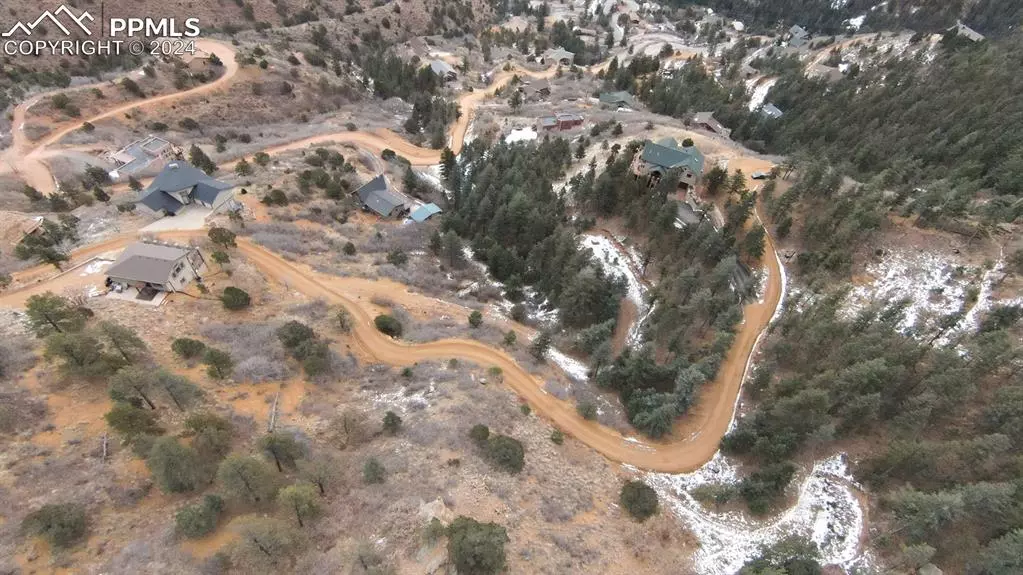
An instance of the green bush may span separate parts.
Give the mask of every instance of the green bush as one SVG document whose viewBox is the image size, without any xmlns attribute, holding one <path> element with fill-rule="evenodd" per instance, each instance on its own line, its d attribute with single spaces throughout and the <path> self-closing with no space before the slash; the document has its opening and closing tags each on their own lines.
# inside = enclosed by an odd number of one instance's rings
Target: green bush
<svg viewBox="0 0 1023 575">
<path fill-rule="evenodd" d="M 38 510 L 25 517 L 21 524 L 21 528 L 24 533 L 43 537 L 55 548 L 67 548 L 72 546 L 84 537 L 87 527 L 87 522 L 84 508 L 78 504 L 66 503 L 64 504 L 47 504 Z"/>
<path fill-rule="evenodd" d="M 173 352 L 183 359 L 195 359 L 200 357 L 206 351 L 206 345 L 201 341 L 188 338 L 176 338 L 173 342 L 171 347 Z"/>
<path fill-rule="evenodd" d="M 554 429 L 552 432 L 550 437 L 551 441 L 557 445 L 562 445 L 564 441 L 564 433 L 559 429 Z"/>
<path fill-rule="evenodd" d="M 481 327 L 483 323 L 483 316 L 480 311 L 475 310 L 470 313 L 468 320 L 469 326 L 475 329 Z"/>
<path fill-rule="evenodd" d="M 468 436 L 476 443 L 480 445 L 484 444 L 488 440 L 490 433 L 489 429 L 486 425 L 480 424 L 476 424 L 471 429 Z"/>
<path fill-rule="evenodd" d="M 454 564 L 458 574 L 489 575 L 500 573 L 504 570 L 506 562 L 504 546 L 508 539 L 505 528 L 495 523 L 481 523 L 471 518 L 459 516 L 448 527 L 448 544 L 447 548 L 449 561 Z"/>
<path fill-rule="evenodd" d="M 623 486 L 620 493 L 620 503 L 628 512 L 632 517 L 641 522 L 656 514 L 658 510 L 658 498 L 656 492 L 650 487 L 642 481 L 627 481 Z"/>
<path fill-rule="evenodd" d="M 591 401 L 581 401 L 577 406 L 577 411 L 580 416 L 587 420 L 595 420 L 598 416 L 596 405 Z"/>
<path fill-rule="evenodd" d="M 216 529 L 217 523 L 224 506 L 224 501 L 220 496 L 212 494 L 206 494 L 201 502 L 186 507 L 177 512 L 175 516 L 176 531 L 187 538 L 200 538 L 210 534 Z"/>
<path fill-rule="evenodd" d="M 395 435 L 399 431 L 402 424 L 402 421 L 400 417 L 392 411 L 388 411 L 383 418 L 383 430 L 390 435 Z"/>
<path fill-rule="evenodd" d="M 365 463 L 363 469 L 363 478 L 365 483 L 370 484 L 379 484 L 384 483 L 386 475 L 386 471 L 383 465 L 375 458 L 370 458 Z"/>
<path fill-rule="evenodd" d="M 392 316 L 384 314 L 380 314 L 374 320 L 374 324 L 379 331 L 389 336 L 396 338 L 402 336 L 403 328 L 400 322 Z"/>
<path fill-rule="evenodd" d="M 176 438 L 164 436 L 154 442 L 146 462 L 154 479 L 164 493 L 181 493 L 195 490 L 201 482 L 199 457 L 195 449 L 179 442 Z"/>
<path fill-rule="evenodd" d="M 240 289 L 233 286 L 225 288 L 221 298 L 224 307 L 229 310 L 240 310 L 246 308 L 252 303 L 248 293 Z"/>
<path fill-rule="evenodd" d="M 347 241 L 343 246 L 342 250 L 345 255 L 352 256 L 356 255 L 357 251 L 356 247 L 351 241 Z"/>
<path fill-rule="evenodd" d="M 276 330 L 276 335 L 286 349 L 293 350 L 308 340 L 315 338 L 315 333 L 313 329 L 297 321 L 293 320 L 288 322 Z"/>
<path fill-rule="evenodd" d="M 513 438 L 502 435 L 497 435 L 492 437 L 487 441 L 486 454 L 488 459 L 492 464 L 501 469 L 510 473 L 517 473 L 521 471 L 524 465 L 524 449 L 521 442 Z"/>
</svg>

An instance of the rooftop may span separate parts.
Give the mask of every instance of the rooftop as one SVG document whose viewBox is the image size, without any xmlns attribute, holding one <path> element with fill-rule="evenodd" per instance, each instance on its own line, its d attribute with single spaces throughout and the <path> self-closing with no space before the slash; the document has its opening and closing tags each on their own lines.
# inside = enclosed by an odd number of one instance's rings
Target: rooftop
<svg viewBox="0 0 1023 575">
<path fill-rule="evenodd" d="M 674 138 L 665 138 L 657 142 L 647 141 L 642 152 L 641 159 L 646 162 L 667 169 L 686 167 L 696 174 L 702 174 L 704 165 L 704 155 L 694 146 L 681 146 Z"/>
<path fill-rule="evenodd" d="M 608 104 L 625 104 L 629 106 L 634 106 L 634 97 L 628 91 L 617 91 L 615 92 L 609 92 L 601 93 L 599 97 L 600 102 Z"/>
<path fill-rule="evenodd" d="M 120 164 L 116 169 L 120 175 L 131 175 L 143 170 L 172 146 L 170 142 L 162 138 L 152 135 L 131 143 L 119 150 L 108 155 L 109 157 Z"/>
<path fill-rule="evenodd" d="M 178 261 L 192 252 L 193 248 L 139 242 L 128 246 L 106 272 L 106 276 L 120 279 L 160 284 L 167 281 Z"/>
<path fill-rule="evenodd" d="M 214 204 L 217 197 L 221 192 L 231 189 L 232 185 L 214 179 L 185 161 L 178 160 L 168 163 L 165 167 L 142 193 L 140 202 L 155 211 L 165 210 L 169 213 L 174 214 L 183 207 L 182 203 L 169 194 L 176 192 L 186 191 L 196 200 L 209 204 Z"/>
<path fill-rule="evenodd" d="M 430 62 L 430 67 L 433 72 L 439 76 L 443 77 L 449 74 L 455 74 L 456 72 L 452 66 L 443 60 L 437 59 Z"/>
<path fill-rule="evenodd" d="M 384 217 L 390 216 L 396 207 L 404 205 L 407 199 L 404 196 L 390 189 L 385 177 L 383 174 L 377 176 L 359 188 L 356 192 L 363 204 L 371 210 Z"/>
<path fill-rule="evenodd" d="M 440 207 L 433 203 L 427 203 L 417 208 L 411 212 L 410 217 L 416 222 L 422 222 L 437 214 L 442 212 Z"/>
<path fill-rule="evenodd" d="M 544 56 L 546 60 L 560 61 L 565 59 L 573 62 L 575 54 L 562 48 L 555 48 L 547 51 Z"/>
</svg>

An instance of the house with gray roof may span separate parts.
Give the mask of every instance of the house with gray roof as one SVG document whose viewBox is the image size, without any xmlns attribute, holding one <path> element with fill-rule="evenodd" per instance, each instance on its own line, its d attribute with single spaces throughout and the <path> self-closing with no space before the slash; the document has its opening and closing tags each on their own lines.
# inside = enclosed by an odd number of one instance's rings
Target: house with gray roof
<svg viewBox="0 0 1023 575">
<path fill-rule="evenodd" d="M 966 38 L 974 42 L 980 42 L 985 40 L 985 36 L 962 23 L 961 21 L 957 21 L 956 25 L 948 29 L 948 31 L 953 31 L 957 36 Z"/>
<path fill-rule="evenodd" d="M 779 118 L 783 116 L 783 112 L 781 110 L 771 103 L 765 103 L 761 109 L 761 114 L 767 117 L 775 119 Z"/>
<path fill-rule="evenodd" d="M 373 212 L 384 218 L 397 217 L 407 211 L 406 205 L 410 203 L 409 199 L 401 193 L 391 189 L 384 175 L 380 174 L 362 186 L 355 192 L 361 202 L 365 210 Z"/>
<path fill-rule="evenodd" d="M 565 65 L 571 65 L 574 61 L 574 53 L 562 48 L 555 48 L 547 51 L 542 58 L 542 63 L 546 65 L 558 64 Z"/>
<path fill-rule="evenodd" d="M 154 212 L 164 215 L 175 215 L 189 205 L 198 205 L 210 209 L 215 212 L 225 205 L 233 196 L 233 185 L 222 182 L 209 176 L 204 172 L 184 161 L 177 160 L 167 164 L 146 189 L 141 192 L 139 203 Z"/>
<path fill-rule="evenodd" d="M 808 43 L 810 39 L 810 33 L 798 25 L 795 25 L 790 28 L 788 35 L 789 36 L 788 41 L 789 46 L 796 48 L 800 48 Z"/>
<path fill-rule="evenodd" d="M 128 245 L 119 257 L 106 271 L 107 283 L 114 291 L 137 290 L 140 294 L 149 291 L 175 292 L 183 290 L 189 283 L 200 278 L 200 274 L 205 268 L 205 261 L 199 251 L 195 247 L 143 242 Z"/>
<path fill-rule="evenodd" d="M 680 144 L 674 138 L 666 138 L 656 142 L 650 141 L 646 142 L 642 151 L 634 161 L 633 170 L 637 176 L 647 178 L 650 185 L 654 185 L 658 180 L 670 171 L 678 171 L 680 179 L 679 187 L 687 191 L 694 188 L 703 174 L 704 164 L 704 155 L 688 140 Z"/>
<path fill-rule="evenodd" d="M 444 61 L 439 59 L 435 59 L 430 64 L 431 70 L 444 82 L 457 79 L 457 72 L 451 65 Z"/>
<path fill-rule="evenodd" d="M 151 135 L 131 143 L 119 150 L 107 154 L 106 158 L 117 167 L 109 173 L 111 179 L 116 181 L 122 177 L 135 175 L 151 167 L 156 168 L 161 166 L 178 152 L 178 148 L 166 139 Z"/>
</svg>

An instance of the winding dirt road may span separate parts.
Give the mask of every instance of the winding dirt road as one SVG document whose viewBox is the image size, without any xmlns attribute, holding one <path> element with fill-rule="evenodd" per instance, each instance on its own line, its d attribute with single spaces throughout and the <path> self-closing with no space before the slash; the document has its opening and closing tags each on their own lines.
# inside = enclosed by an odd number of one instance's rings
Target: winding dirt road
<svg viewBox="0 0 1023 575">
<path fill-rule="evenodd" d="M 345 306 L 354 318 L 353 343 L 380 362 L 403 366 L 420 361 L 456 358 L 502 369 L 504 381 L 534 408 L 566 432 L 613 460 L 647 470 L 663 472 L 687 472 L 698 468 L 712 458 L 732 419 L 740 387 L 757 343 L 779 305 L 782 295 L 782 271 L 772 241 L 768 238 L 765 262 L 768 274 L 763 301 L 746 306 L 742 324 L 715 380 L 702 388 L 696 407 L 677 423 L 673 436 L 664 442 L 625 437 L 616 431 L 580 417 L 574 405 L 545 393 L 542 380 L 529 374 L 504 352 L 473 340 L 451 339 L 413 345 L 401 343 L 382 335 L 373 325 L 371 312 L 337 288 L 341 279 L 317 273 L 307 266 L 293 263 L 245 239 L 239 239 L 238 250 L 263 273 L 307 295 Z M 416 164 L 437 164 L 440 151 L 416 147 L 391 131 L 329 133 L 264 151 L 271 153 L 327 142 L 353 142 L 377 151 L 388 147 Z M 459 100 L 463 116 L 451 129 L 451 149 L 460 152 L 475 106 L 510 80 L 514 74 L 547 77 L 557 72 L 553 69 L 537 73 L 520 70 L 499 73 L 490 88 L 467 94 Z M 233 50 L 218 42 L 206 41 L 204 49 L 217 53 L 229 68 L 220 80 L 185 92 L 167 95 L 116 108 L 87 120 L 99 120 L 130 109 L 218 88 L 235 73 Z M 0 295 L 0 307 L 21 307 L 30 295 L 48 290 L 68 276 L 40 280 L 46 268 L 38 267 L 14 274 L 17 283 L 36 281 Z M 44 163 L 38 161 L 45 149 L 75 128 L 69 128 L 53 135 L 30 151 L 22 139 L 20 147 L 11 147 L 23 156 L 10 156 L 13 165 L 20 166 L 22 175 L 45 180 L 52 186 L 52 179 Z M 73 261 L 124 247 L 138 237 L 126 234 L 75 251 Z M 202 231 L 158 233 L 161 238 L 183 240 L 204 235 Z"/>
<path fill-rule="evenodd" d="M 84 122 L 94 123 L 131 110 L 212 91 L 223 87 L 234 77 L 238 70 L 234 49 L 228 44 L 212 40 L 196 40 L 196 48 L 216 55 L 223 62 L 224 73 L 214 81 L 187 90 L 127 103 L 58 130 L 33 147 L 24 132 L 25 120 L 29 109 L 43 98 L 65 90 L 57 90 L 37 95 L 17 106 L 14 111 L 12 125 L 12 145 L 3 152 L 0 173 L 10 169 L 17 174 L 28 184 L 45 194 L 52 194 L 56 189 L 56 182 L 42 159 L 48 156 L 46 148 L 58 142 L 68 134 L 80 128 Z M 74 91 L 105 85 L 106 82 L 74 87 Z"/>
</svg>

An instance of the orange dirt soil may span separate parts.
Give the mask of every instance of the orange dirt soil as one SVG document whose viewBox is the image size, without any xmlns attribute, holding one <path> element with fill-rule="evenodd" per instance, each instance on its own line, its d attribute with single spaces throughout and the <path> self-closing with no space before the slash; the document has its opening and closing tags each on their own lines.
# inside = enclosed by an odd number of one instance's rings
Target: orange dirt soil
<svg viewBox="0 0 1023 575">
<path fill-rule="evenodd" d="M 239 239 L 238 250 L 265 275 L 309 296 L 345 306 L 354 318 L 353 343 L 363 354 L 399 367 L 427 360 L 463 359 L 484 366 L 497 366 L 503 371 L 504 381 L 537 411 L 565 431 L 612 460 L 659 472 L 687 472 L 698 468 L 711 459 L 730 424 L 749 359 L 782 298 L 781 270 L 772 241 L 768 238 L 765 262 L 768 274 L 763 301 L 745 306 L 743 323 L 714 381 L 702 388 L 697 406 L 681 420 L 668 442 L 626 438 L 617 431 L 580 417 L 572 403 L 556 399 L 543 390 L 543 381 L 529 374 L 506 353 L 473 340 L 449 339 L 414 345 L 395 341 L 376 330 L 372 323 L 373 313 L 367 305 L 337 288 L 340 279 L 324 276 L 303 265 L 293 263 L 245 239 Z M 265 151 L 277 152 L 329 141 L 352 142 L 373 150 L 391 149 L 419 165 L 438 163 L 440 151 L 416 147 L 388 129 L 375 132 L 350 132 L 322 135 Z M 16 142 L 4 155 L 4 161 L 40 190 L 53 190 L 52 177 L 43 161 L 45 147 L 60 140 L 70 129 L 54 134 L 31 150 L 18 130 L 28 103 L 21 106 L 21 121 L 15 119 Z M 476 104 L 508 82 L 515 73 L 544 78 L 556 74 L 556 68 L 537 73 L 521 70 L 498 73 L 491 88 L 469 93 L 459 99 L 463 116 L 451 127 L 451 150 L 460 152 Z M 161 96 L 116 108 L 87 120 L 92 122 L 135 108 L 223 87 L 237 71 L 232 47 L 206 39 L 202 47 L 217 54 L 225 64 L 225 74 L 217 81 L 183 92 Z M 14 275 L 17 282 L 38 281 L 0 296 L 0 305 L 21 307 L 30 295 L 54 288 L 54 283 L 67 282 L 73 271 L 50 280 L 40 280 L 44 268 L 38 267 Z M 121 248 L 137 238 L 125 234 L 75 252 L 74 260 Z M 737 150 L 727 155 L 736 167 L 771 166 L 768 162 L 745 157 Z M 203 235 L 203 231 L 158 234 L 165 239 L 185 239 Z"/>
</svg>

